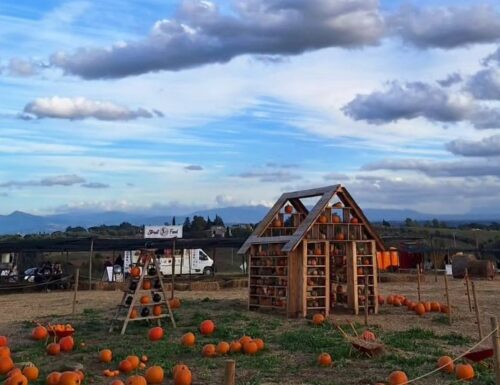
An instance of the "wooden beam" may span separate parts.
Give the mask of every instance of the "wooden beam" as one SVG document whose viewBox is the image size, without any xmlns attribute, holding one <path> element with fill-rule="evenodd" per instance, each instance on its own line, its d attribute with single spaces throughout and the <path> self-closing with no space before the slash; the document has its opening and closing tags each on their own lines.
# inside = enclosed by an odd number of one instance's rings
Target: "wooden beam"
<svg viewBox="0 0 500 385">
<path fill-rule="evenodd" d="M 332 185 L 319 188 L 310 189 L 291 192 L 285 193 L 284 195 L 288 201 L 289 200 L 295 198 L 306 198 L 323 195 L 328 192 L 332 190 L 337 190 L 337 189 L 342 186 L 339 184 L 337 185 Z"/>
<path fill-rule="evenodd" d="M 290 204 L 295 208 L 297 212 L 307 215 L 309 212 L 308 210 L 298 198 L 291 198 L 293 199 L 289 199 Z"/>
</svg>

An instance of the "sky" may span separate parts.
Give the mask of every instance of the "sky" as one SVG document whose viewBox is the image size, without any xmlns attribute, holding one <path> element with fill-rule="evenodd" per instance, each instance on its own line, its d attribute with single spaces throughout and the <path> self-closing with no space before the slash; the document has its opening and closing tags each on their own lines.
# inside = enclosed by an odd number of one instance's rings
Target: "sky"
<svg viewBox="0 0 500 385">
<path fill-rule="evenodd" d="M 282 192 L 339 183 L 343 183 L 362 207 L 415 210 L 430 214 L 500 213 L 500 5 L 495 1 L 297 0 L 117 0 L 75 1 L 1 0 L 0 5 L 0 215 L 19 210 L 37 214 L 112 210 L 180 214 L 204 208 L 265 204 L 270 206 Z"/>
</svg>

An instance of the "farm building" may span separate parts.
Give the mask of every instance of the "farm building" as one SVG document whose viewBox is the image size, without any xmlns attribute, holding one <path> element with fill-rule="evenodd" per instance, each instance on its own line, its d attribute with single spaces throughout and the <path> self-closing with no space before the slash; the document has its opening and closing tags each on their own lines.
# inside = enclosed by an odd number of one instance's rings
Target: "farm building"
<svg viewBox="0 0 500 385">
<path fill-rule="evenodd" d="M 248 255 L 249 270 L 249 310 L 268 309 L 281 312 L 290 317 L 305 317 L 314 313 L 322 313 L 326 315 L 338 308 L 348 309 L 357 314 L 367 306 L 369 313 L 378 313 L 378 297 L 376 252 L 385 250 L 382 242 L 359 207 L 343 185 L 334 185 L 321 188 L 284 193 L 270 210 L 237 253 Z M 310 205 L 314 197 L 316 202 Z"/>
</svg>

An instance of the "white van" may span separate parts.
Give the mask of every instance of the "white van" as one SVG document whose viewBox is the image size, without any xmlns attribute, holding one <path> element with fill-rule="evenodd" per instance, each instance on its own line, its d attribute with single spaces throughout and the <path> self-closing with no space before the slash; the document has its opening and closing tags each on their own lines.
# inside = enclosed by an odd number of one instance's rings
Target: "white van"
<svg viewBox="0 0 500 385">
<path fill-rule="evenodd" d="M 212 275 L 214 272 L 214 261 L 201 249 L 185 249 L 183 250 L 175 250 L 175 265 L 174 270 L 176 275 L 186 274 L 199 275 Z M 171 255 L 166 255 L 159 258 L 160 266 L 160 270 L 163 275 L 172 275 L 172 263 L 173 259 Z"/>
</svg>

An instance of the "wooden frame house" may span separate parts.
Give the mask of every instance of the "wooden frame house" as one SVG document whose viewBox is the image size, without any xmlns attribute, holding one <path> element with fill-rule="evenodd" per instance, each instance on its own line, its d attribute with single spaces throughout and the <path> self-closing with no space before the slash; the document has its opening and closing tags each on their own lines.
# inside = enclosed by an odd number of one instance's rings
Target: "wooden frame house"
<svg viewBox="0 0 500 385">
<path fill-rule="evenodd" d="M 378 313 L 378 292 L 376 252 L 384 250 L 384 245 L 359 207 L 343 185 L 334 185 L 321 188 L 284 193 L 266 215 L 237 253 L 248 255 L 249 293 L 249 310 L 272 310 L 281 312 L 290 317 L 304 317 L 316 313 L 328 314 L 338 308 L 348 309 L 357 314 L 366 307 L 370 313 Z M 307 199 L 320 197 L 309 211 Z"/>
</svg>

